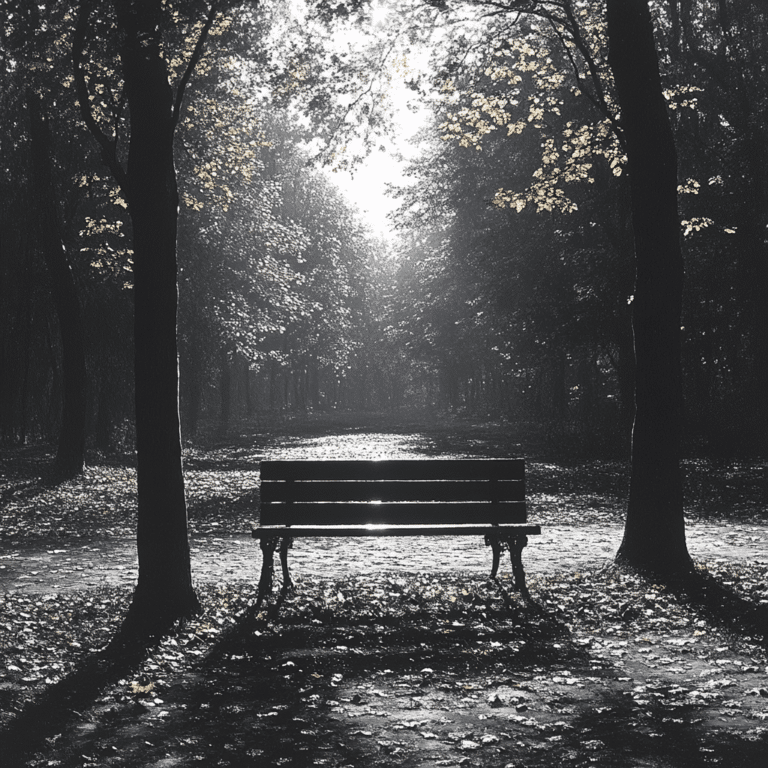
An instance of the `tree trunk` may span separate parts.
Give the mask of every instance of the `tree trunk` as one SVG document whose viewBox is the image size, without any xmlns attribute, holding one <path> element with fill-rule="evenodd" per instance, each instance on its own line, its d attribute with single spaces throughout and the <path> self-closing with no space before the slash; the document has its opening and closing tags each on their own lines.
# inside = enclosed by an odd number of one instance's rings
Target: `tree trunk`
<svg viewBox="0 0 768 768">
<path fill-rule="evenodd" d="M 181 396 L 181 402 L 183 430 L 184 439 L 188 440 L 197 434 L 202 404 L 203 384 L 203 367 L 202 356 L 197 356 L 195 341 L 197 336 L 193 335 L 191 340 L 187 342 L 185 353 L 180 356 Z"/>
<path fill-rule="evenodd" d="M 39 244 L 51 279 L 52 297 L 58 320 L 62 344 L 63 408 L 54 468 L 58 478 L 67 479 L 82 473 L 84 461 L 86 416 L 86 386 L 87 382 L 81 310 L 73 275 L 63 242 L 61 225 L 52 178 L 52 141 L 49 128 L 37 97 L 30 93 L 28 101 L 30 117 L 30 130 L 33 178 L 37 193 L 37 218 L 39 222 Z"/>
<path fill-rule="evenodd" d="M 635 417 L 635 400 L 634 396 L 635 380 L 635 360 L 633 336 L 630 322 L 623 312 L 618 315 L 619 319 L 615 336 L 617 351 L 616 367 L 615 367 L 619 391 L 621 420 L 622 431 L 625 436 L 629 434 Z"/>
<path fill-rule="evenodd" d="M 26 436 L 28 416 L 29 385 L 32 351 L 31 339 L 32 335 L 32 311 L 30 294 L 27 290 L 24 305 L 24 324 L 23 371 L 20 389 L 20 413 L 17 433 L 17 442 L 23 446 L 26 442 Z"/>
<path fill-rule="evenodd" d="M 765 149 L 768 133 L 762 121 L 755 121 L 757 125 L 750 125 L 750 137 L 753 178 L 744 180 L 744 188 L 751 200 L 752 210 L 747 210 L 740 232 L 744 243 L 740 251 L 740 278 L 742 294 L 748 304 L 749 328 L 753 366 L 746 389 L 749 417 L 753 427 L 751 436 L 763 460 L 763 501 L 768 504 L 768 463 L 765 458 L 768 453 L 768 404 L 765 397 L 768 387 L 768 306 L 766 302 L 766 290 L 768 286 L 768 246 L 765 235 L 768 225 L 768 215 L 765 210 L 768 203 L 768 172 L 768 154 Z"/>
<path fill-rule="evenodd" d="M 607 0 L 609 62 L 614 76 L 627 151 L 635 248 L 636 284 L 633 305 L 633 325 L 636 365 L 635 403 L 636 411 L 632 437 L 632 461 L 629 501 L 625 532 L 616 560 L 641 569 L 662 574 L 691 568 L 685 537 L 680 454 L 682 419 L 681 352 L 680 324 L 682 305 L 683 266 L 677 205 L 677 162 L 674 141 L 662 92 L 651 17 L 646 0 Z"/>
<path fill-rule="evenodd" d="M 318 364 L 316 359 L 312 359 L 309 364 L 307 371 L 309 393 L 313 410 L 318 411 L 321 405 L 320 388 L 320 373 Z"/>
<path fill-rule="evenodd" d="M 597 402 L 595 382 L 595 370 L 596 366 L 594 357 L 591 355 L 579 359 L 577 366 L 578 396 L 578 412 L 580 420 L 583 425 L 592 425 L 597 408 Z"/>
<path fill-rule="evenodd" d="M 161 44 L 161 0 L 116 0 L 117 19 L 126 36 L 120 51 L 130 115 L 130 140 L 126 184 L 129 210 L 133 226 L 136 437 L 138 469 L 138 520 L 137 541 L 139 577 L 127 621 L 142 629 L 161 628 L 200 609 L 192 586 L 181 453 L 176 326 L 177 312 L 177 269 L 176 252 L 178 196 L 173 158 L 173 98 Z"/>
<path fill-rule="evenodd" d="M 251 388 L 251 375 L 250 364 L 248 360 L 244 358 L 242 367 L 244 404 L 247 418 L 250 419 L 254 416 L 254 409 Z"/>
<path fill-rule="evenodd" d="M 115 390 L 115 384 L 109 370 L 107 361 L 102 360 L 103 368 L 100 381 L 95 430 L 95 442 L 96 448 L 106 455 L 112 448 L 112 437 L 114 420 Z"/>
<path fill-rule="evenodd" d="M 269 361 L 269 382 L 268 387 L 269 391 L 268 398 L 270 411 L 276 411 L 276 406 L 278 391 L 277 372 L 277 362 L 271 358 Z"/>
<path fill-rule="evenodd" d="M 564 425 L 569 417 L 567 381 L 567 364 L 566 355 L 563 349 L 555 350 L 554 358 L 549 362 L 550 372 L 550 418 L 560 426 Z"/>
<path fill-rule="evenodd" d="M 232 365 L 229 360 L 229 355 L 224 349 L 221 353 L 219 387 L 220 385 L 220 404 L 219 431 L 225 435 L 229 427 L 231 415 L 232 393 Z"/>
</svg>

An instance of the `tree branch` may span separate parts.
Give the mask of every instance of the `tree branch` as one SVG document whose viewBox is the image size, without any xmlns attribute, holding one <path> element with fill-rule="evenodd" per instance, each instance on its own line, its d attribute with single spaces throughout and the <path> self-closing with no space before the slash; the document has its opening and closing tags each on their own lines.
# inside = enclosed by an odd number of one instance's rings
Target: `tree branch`
<svg viewBox="0 0 768 768">
<path fill-rule="evenodd" d="M 571 38 L 587 64 L 595 89 L 596 105 L 604 114 L 610 122 L 621 146 L 625 149 L 624 133 L 616 118 L 615 112 L 609 108 L 601 79 L 595 62 L 587 45 L 582 36 L 570 2 L 566 2 L 563 8 L 570 23 Z"/>
<path fill-rule="evenodd" d="M 210 31 L 219 9 L 220 5 L 220 0 L 214 0 L 211 5 L 205 23 L 198 39 L 187 67 L 179 83 L 177 90 L 173 109 L 172 120 L 172 125 L 174 129 L 178 123 L 181 108 L 186 88 L 190 80 L 194 70 L 202 57 L 204 47 Z"/>
<path fill-rule="evenodd" d="M 89 130 L 101 147 L 102 158 L 123 191 L 127 190 L 127 174 L 120 164 L 117 157 L 117 145 L 118 141 L 117 122 L 115 126 L 115 136 L 111 138 L 103 132 L 93 114 L 83 62 L 86 40 L 86 34 L 93 0 L 82 0 L 73 37 L 72 54 L 76 91 L 82 117 Z"/>
<path fill-rule="evenodd" d="M 545 0 L 541 2 L 537 0 L 475 0 L 475 4 L 496 9 L 493 13 L 507 13 L 528 14 L 548 21 L 559 40 L 572 66 L 578 87 L 586 97 L 609 121 L 622 149 L 625 143 L 622 129 L 617 120 L 614 111 L 609 107 L 602 81 L 595 61 L 581 33 L 578 22 L 574 15 L 571 0 Z M 565 37 L 561 29 L 565 31 L 583 58 L 596 91 L 592 94 L 585 86 L 585 81 L 580 72 L 577 64 L 566 43 Z M 552 7 L 559 9 L 564 14 L 565 19 L 553 11 Z"/>
</svg>

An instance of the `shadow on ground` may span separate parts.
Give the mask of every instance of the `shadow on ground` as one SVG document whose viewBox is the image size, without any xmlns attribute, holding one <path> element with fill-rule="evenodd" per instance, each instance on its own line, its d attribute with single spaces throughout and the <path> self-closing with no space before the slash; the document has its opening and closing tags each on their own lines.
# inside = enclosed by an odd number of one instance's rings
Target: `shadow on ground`
<svg viewBox="0 0 768 768">
<path fill-rule="evenodd" d="M 100 708 L 97 701 L 104 688 L 130 672 L 128 659 L 90 660 L 21 717 L 6 736 L 25 747 L 27 761 L 9 751 L 10 765 L 43 765 L 53 757 L 56 765 L 77 766 L 85 764 L 146 766 L 195 765 L 361 765 L 372 760 L 381 765 L 422 765 L 418 749 L 404 763 L 405 750 L 396 744 L 405 740 L 427 742 L 413 723 L 403 727 L 397 743 L 358 726 L 357 718 L 381 720 L 398 729 L 398 709 L 438 718 L 453 709 L 450 700 L 464 697 L 473 686 L 466 681 L 489 671 L 487 653 L 477 653 L 475 646 L 487 634 L 456 619 L 466 613 L 455 609 L 442 616 L 419 609 L 408 615 L 354 616 L 349 611 L 335 612 L 322 604 L 292 605 L 290 599 L 280 616 L 268 621 L 265 614 L 243 618 L 210 652 L 203 663 L 164 690 L 162 701 L 154 695 L 151 682 L 126 706 Z M 526 670 L 548 668 L 578 659 L 582 654 L 568 642 L 568 630 L 561 622 L 544 614 L 538 606 L 518 604 L 511 609 L 499 606 L 505 626 L 494 631 L 494 648 L 514 649 L 514 664 L 502 663 L 500 651 L 491 666 L 500 675 L 527 674 Z M 356 711 L 340 719 L 342 701 Z M 81 714 L 91 707 L 91 716 L 83 723 Z M 364 695 L 351 690 L 361 685 Z"/>
<path fill-rule="evenodd" d="M 728 631 L 748 637 L 768 651 L 768 603 L 758 604 L 741 596 L 732 588 L 705 571 L 696 570 L 689 577 L 671 582 L 668 587 L 682 601 L 686 603 L 696 612 L 706 617 L 712 623 Z"/>
<path fill-rule="evenodd" d="M 49 739 L 72 725 L 76 718 L 82 718 L 81 713 L 88 710 L 105 690 L 136 668 L 156 642 L 127 641 L 118 634 L 108 646 L 88 657 L 72 672 L 60 681 L 50 686 L 32 703 L 27 705 L 24 709 L 0 734 L 0 754 L 5 768 L 27 764 L 27 759 L 50 744 Z"/>
<path fill-rule="evenodd" d="M 127 658 L 106 667 L 90 659 L 28 715 L 14 733 L 31 750 L 22 765 L 167 767 L 176 766 L 457 766 L 542 768 L 552 766 L 646 766 L 685 768 L 711 765 L 762 768 L 768 737 L 751 711 L 736 709 L 719 692 L 722 676 L 699 690 L 678 683 L 683 672 L 655 671 L 624 654 L 628 637 L 646 635 L 663 624 L 627 625 L 629 613 L 620 617 L 614 605 L 587 599 L 598 623 L 602 614 L 616 615 L 611 624 L 578 624 L 587 584 L 582 577 L 539 592 L 541 603 L 523 603 L 503 582 L 419 575 L 313 582 L 285 601 L 279 613 L 249 611 L 196 662 L 171 676 L 154 664 L 177 642 L 171 636 L 151 662 L 131 671 Z M 669 636 L 691 662 L 689 632 Z M 745 682 L 760 679 L 759 670 L 743 665 Z M 589 585 L 595 594 L 610 593 L 608 582 Z M 621 600 L 626 600 L 628 586 L 651 588 L 625 579 Z M 702 661 L 685 674 L 698 679 Z M 569 589 L 576 601 L 563 610 Z"/>
</svg>

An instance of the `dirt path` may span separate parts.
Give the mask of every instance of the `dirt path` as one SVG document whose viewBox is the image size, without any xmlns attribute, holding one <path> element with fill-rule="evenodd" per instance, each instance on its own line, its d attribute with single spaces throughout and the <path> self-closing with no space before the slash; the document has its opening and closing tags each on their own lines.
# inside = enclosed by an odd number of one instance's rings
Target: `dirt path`
<svg viewBox="0 0 768 768">
<path fill-rule="evenodd" d="M 436 539 L 327 539 L 303 540 L 296 543 L 289 560 L 297 577 L 337 577 L 385 572 L 440 572 L 461 571 L 482 574 L 490 569 L 490 555 L 482 540 L 458 538 Z M 133 586 L 137 575 L 135 544 L 132 539 L 122 538 L 102 541 L 54 542 L 49 545 L 15 545 L 0 553 L 0 590 L 30 593 L 45 593 L 105 586 Z M 618 547 L 623 529 L 617 523 L 585 526 L 544 526 L 542 536 L 532 538 L 523 555 L 528 576 L 583 569 L 608 563 Z M 257 579 L 261 558 L 257 544 L 247 535 L 226 537 L 196 537 L 191 540 L 193 574 L 199 583 L 217 583 Z M 717 560 L 768 563 L 768 527 L 748 524 L 697 524 L 688 527 L 689 549 L 694 559 L 701 562 Z"/>
<path fill-rule="evenodd" d="M 261 557 L 257 544 L 246 533 L 256 499 L 250 495 L 258 485 L 258 462 L 264 458 L 395 458 L 512 455 L 520 449 L 505 432 L 467 431 L 453 435 L 360 431 L 294 435 L 271 442 L 249 438 L 236 447 L 210 451 L 188 451 L 186 477 L 191 506 L 191 530 L 201 532 L 191 538 L 193 576 L 199 584 L 257 580 Z M 137 575 L 135 543 L 129 532 L 135 529 L 135 471 L 122 467 L 94 466 L 76 482 L 52 490 L 46 487 L 29 491 L 10 485 L 3 524 L 7 532 L 18 529 L 20 537 L 0 544 L 0 592 L 50 593 L 104 586 L 133 586 Z M 542 523 L 543 535 L 532 537 L 523 557 L 528 575 L 575 571 L 609 562 L 619 545 L 622 531 L 619 511 L 621 495 L 611 472 L 591 470 L 595 488 L 572 487 L 573 468 L 530 462 L 530 521 Z M 322 539 L 297 541 L 290 558 L 296 577 L 338 577 L 385 572 L 488 572 L 491 558 L 482 540 L 458 537 L 433 539 Z M 695 517 L 688 525 L 688 546 L 694 559 L 702 562 L 720 559 L 750 563 L 768 562 L 768 524 L 739 522 L 698 522 Z M 61 538 L 54 538 L 37 524 L 41 520 L 54 525 Z M 24 532 L 42 537 L 25 544 Z M 744 484 L 743 476 L 733 476 L 728 482 Z M 87 530 L 89 538 L 74 538 Z M 243 535 L 223 534 L 242 529 Z"/>
</svg>

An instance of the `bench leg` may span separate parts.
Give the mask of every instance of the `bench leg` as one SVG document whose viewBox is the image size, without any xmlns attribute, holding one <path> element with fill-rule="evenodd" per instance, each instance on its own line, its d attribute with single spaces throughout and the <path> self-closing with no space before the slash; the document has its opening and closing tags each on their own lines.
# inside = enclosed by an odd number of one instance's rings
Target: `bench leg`
<svg viewBox="0 0 768 768">
<path fill-rule="evenodd" d="M 527 545 L 527 536 L 523 535 L 510 535 L 508 539 L 508 545 L 513 573 L 517 590 L 527 599 L 530 597 L 525 581 L 525 575 L 521 556 L 523 548 Z"/>
<path fill-rule="evenodd" d="M 262 538 L 260 544 L 263 555 L 263 559 L 261 573 L 258 590 L 258 599 L 260 600 L 272 594 L 274 565 L 273 558 L 278 541 L 276 537 Z"/>
<path fill-rule="evenodd" d="M 498 538 L 499 537 L 489 537 L 488 542 L 492 549 L 492 570 L 489 578 L 492 580 L 496 578 L 500 561 L 500 556 L 502 545 Z"/>
<path fill-rule="evenodd" d="M 283 586 L 281 590 L 283 594 L 290 590 L 293 591 L 295 586 L 290 574 L 287 561 L 288 549 L 292 548 L 293 540 L 291 537 L 285 537 L 281 540 L 280 551 L 280 557 L 283 579 Z"/>
</svg>

